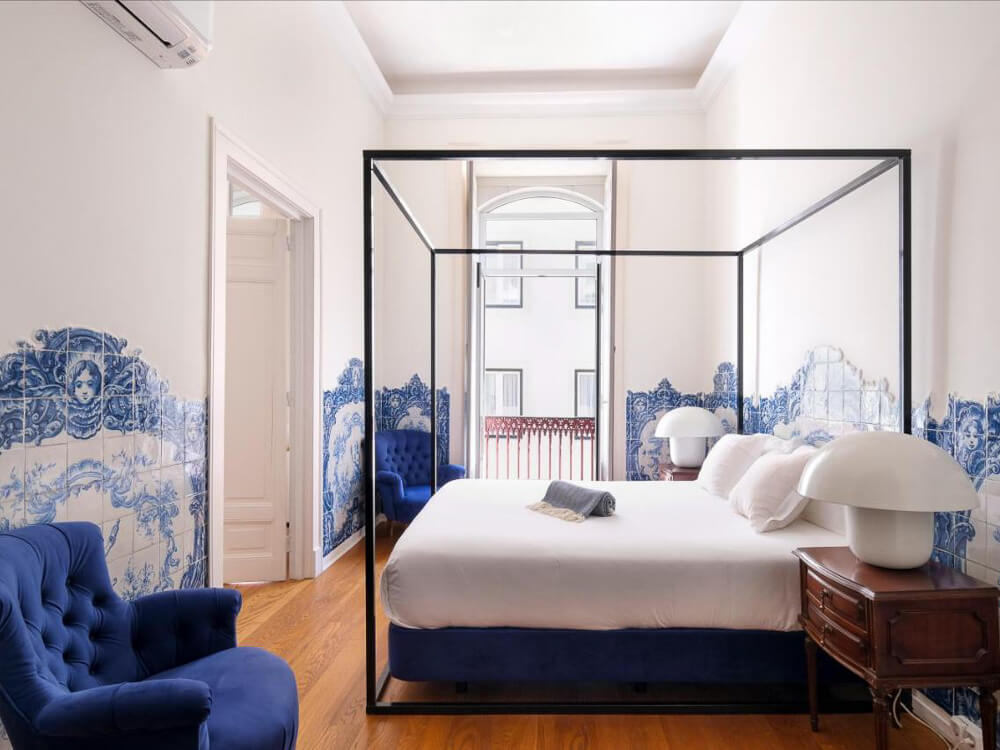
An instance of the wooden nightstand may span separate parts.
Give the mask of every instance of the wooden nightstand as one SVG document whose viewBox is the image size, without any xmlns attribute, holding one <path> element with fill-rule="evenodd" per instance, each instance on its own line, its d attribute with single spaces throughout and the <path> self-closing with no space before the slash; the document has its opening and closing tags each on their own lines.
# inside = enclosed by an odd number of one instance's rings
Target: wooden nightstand
<svg viewBox="0 0 1000 750">
<path fill-rule="evenodd" d="M 802 624 L 805 631 L 810 711 L 813 731 L 818 729 L 816 660 L 818 646 L 868 683 L 872 694 L 877 750 L 887 750 L 892 694 L 899 688 L 979 686 L 984 748 L 995 748 L 996 689 L 1000 686 L 1000 635 L 998 631 L 998 589 L 955 570 L 933 562 L 913 570 L 891 570 L 862 563 L 845 547 L 800 548 L 793 552 L 800 561 Z"/>
<path fill-rule="evenodd" d="M 700 471 L 700 467 L 690 468 L 678 467 L 668 461 L 664 464 L 660 465 L 660 479 L 666 481 L 692 481 L 698 478 Z"/>
</svg>

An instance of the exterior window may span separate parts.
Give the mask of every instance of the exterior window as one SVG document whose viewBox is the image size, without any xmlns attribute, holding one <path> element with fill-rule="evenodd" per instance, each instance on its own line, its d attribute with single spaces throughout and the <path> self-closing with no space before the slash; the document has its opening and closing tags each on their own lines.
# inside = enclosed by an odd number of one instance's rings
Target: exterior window
<svg viewBox="0 0 1000 750">
<path fill-rule="evenodd" d="M 575 282 L 575 308 L 596 308 L 596 278 L 584 278 L 576 277 Z M 584 256 L 576 255 L 575 260 L 577 269 L 596 269 L 597 263 L 597 256 Z M 596 244 L 590 241 L 576 241 L 576 249 L 595 248 Z"/>
<path fill-rule="evenodd" d="M 519 277 L 486 277 L 485 303 L 486 307 L 508 307 L 519 308 L 523 306 L 523 279 Z M 482 255 L 484 269 L 503 270 L 515 270 L 523 268 L 523 255 L 516 253 Z M 522 242 L 506 242 L 497 241 L 485 243 L 488 249 L 513 250 L 520 250 L 523 246 Z"/>
<path fill-rule="evenodd" d="M 596 379 L 594 370 L 575 370 L 575 416 L 580 417 L 593 418 L 595 414 L 596 394 Z"/>
<path fill-rule="evenodd" d="M 522 370 L 518 369 L 505 370 L 493 369 L 486 369 L 484 378 L 483 401 L 484 412 L 486 416 L 518 416 L 522 414 Z"/>
</svg>

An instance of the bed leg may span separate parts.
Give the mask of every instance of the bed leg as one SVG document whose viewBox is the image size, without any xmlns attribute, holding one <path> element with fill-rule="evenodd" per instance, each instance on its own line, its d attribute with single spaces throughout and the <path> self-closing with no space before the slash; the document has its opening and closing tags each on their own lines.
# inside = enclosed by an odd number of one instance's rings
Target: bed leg
<svg viewBox="0 0 1000 750">
<path fill-rule="evenodd" d="M 632 687 L 633 691 L 637 693 L 643 694 L 647 693 L 648 689 L 648 682 L 633 682 Z"/>
<path fill-rule="evenodd" d="M 464 681 L 456 681 L 455 685 L 455 689 L 456 693 L 463 694 L 468 693 L 469 687 L 468 682 Z"/>
</svg>

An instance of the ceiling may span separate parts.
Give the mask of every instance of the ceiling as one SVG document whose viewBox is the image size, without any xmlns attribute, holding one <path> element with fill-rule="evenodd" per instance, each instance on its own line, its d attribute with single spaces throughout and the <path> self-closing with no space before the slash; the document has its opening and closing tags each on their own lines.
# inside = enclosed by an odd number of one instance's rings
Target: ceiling
<svg viewBox="0 0 1000 750">
<path fill-rule="evenodd" d="M 350 0 L 344 5 L 393 94 L 428 94 L 665 89 L 689 89 L 694 88 L 739 9 L 741 2 L 691 2 L 567 0 L 464 0 L 460 2 L 432 0 Z"/>
</svg>

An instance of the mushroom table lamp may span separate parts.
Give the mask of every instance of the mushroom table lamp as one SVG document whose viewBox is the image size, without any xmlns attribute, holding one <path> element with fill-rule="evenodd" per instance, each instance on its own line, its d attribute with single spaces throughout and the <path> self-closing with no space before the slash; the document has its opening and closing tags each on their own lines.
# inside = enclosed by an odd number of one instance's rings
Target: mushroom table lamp
<svg viewBox="0 0 1000 750">
<path fill-rule="evenodd" d="M 706 454 L 706 438 L 722 436 L 725 431 L 722 422 L 715 414 L 701 407 L 685 406 L 668 411 L 659 421 L 653 434 L 658 438 L 669 438 L 670 459 L 675 466 L 685 468 L 696 468 L 701 466 Z"/>
<path fill-rule="evenodd" d="M 920 567 L 930 559 L 933 545 L 935 511 L 958 511 L 979 507 L 978 496 L 964 471 L 952 457 L 935 445 L 911 435 L 892 432 L 860 432 L 843 435 L 829 442 L 804 466 L 798 487 L 799 494 L 814 499 L 846 505 L 846 528 L 849 547 L 857 558 L 873 565 L 896 569 Z"/>
</svg>

